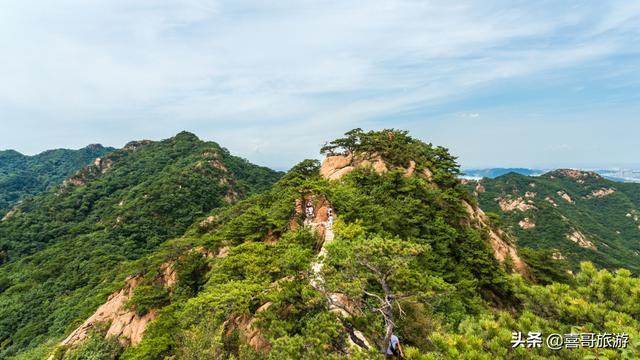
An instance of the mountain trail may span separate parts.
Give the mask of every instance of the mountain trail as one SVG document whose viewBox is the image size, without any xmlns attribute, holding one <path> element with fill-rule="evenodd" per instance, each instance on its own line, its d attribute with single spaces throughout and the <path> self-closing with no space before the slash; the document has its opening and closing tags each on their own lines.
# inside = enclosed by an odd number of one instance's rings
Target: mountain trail
<svg viewBox="0 0 640 360">
<path fill-rule="evenodd" d="M 328 293 L 324 286 L 325 281 L 321 273 L 327 253 L 326 246 L 332 242 L 335 236 L 332 226 L 328 221 L 314 222 L 308 219 L 303 223 L 317 233 L 322 234 L 323 240 L 321 248 L 311 268 L 313 272 L 313 276 L 309 284 L 315 289 L 324 295 L 328 302 L 330 311 L 337 313 L 341 322 L 345 327 L 349 335 L 349 348 L 367 350 L 372 347 L 362 332 L 347 325 L 343 320 L 358 311 L 358 307 L 346 295 L 339 293 Z"/>
</svg>

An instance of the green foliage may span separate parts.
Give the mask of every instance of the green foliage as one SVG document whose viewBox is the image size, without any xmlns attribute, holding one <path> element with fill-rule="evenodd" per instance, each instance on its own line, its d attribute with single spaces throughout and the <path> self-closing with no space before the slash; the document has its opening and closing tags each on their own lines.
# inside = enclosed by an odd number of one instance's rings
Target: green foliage
<svg viewBox="0 0 640 360">
<path fill-rule="evenodd" d="M 510 266 L 495 260 L 486 229 L 471 220 L 463 202 L 474 203 L 467 190 L 456 181 L 457 165 L 446 149 L 435 148 L 396 130 L 366 133 L 358 129 L 327 145 L 325 152 L 379 153 L 389 165 L 389 171 L 381 174 L 368 167 L 359 167 L 336 182 L 320 178 L 318 161 L 304 160 L 263 193 L 255 193 L 280 175 L 267 172 L 265 184 L 258 177 L 266 173 L 250 166 L 234 171 L 245 164 L 212 143 L 202 143 L 186 132 L 162 143 L 136 143 L 115 154 L 113 167 L 102 175 L 88 170 L 86 185 L 24 202 L 20 216 L 0 225 L 0 241 L 8 252 L 9 262 L 0 268 L 0 357 L 6 358 L 19 352 L 20 359 L 47 357 L 57 342 L 83 321 L 112 292 L 119 289 L 126 275 L 141 274 L 145 281 L 135 289 L 129 305 L 141 314 L 151 308 L 158 309 L 158 317 L 147 325 L 142 342 L 123 350 L 103 334 L 92 337 L 75 348 L 58 350 L 58 355 L 78 358 L 163 359 L 342 359 L 382 359 L 385 333 L 393 319 L 393 332 L 399 337 L 408 359 L 531 359 L 634 358 L 640 351 L 640 281 L 627 270 L 608 272 L 585 262 L 573 280 L 568 279 L 564 262 L 553 259 L 553 251 L 523 250 L 537 284 L 504 270 Z M 512 349 L 510 341 L 513 330 L 552 332 L 627 332 L 633 342 L 626 351 L 578 349 L 555 352 L 545 349 Z M 303 220 L 296 207 L 304 198 L 318 204 L 328 201 L 335 211 L 334 242 L 325 246 L 321 285 L 311 266 L 317 261 L 322 240 Z M 177 283 L 167 290 L 158 281 L 167 262 L 174 264 Z M 366 351 L 350 347 L 349 333 L 357 331 L 374 347 Z M 327 296 L 341 296 L 351 314 L 343 317 L 328 303 Z M 231 190 L 248 197 L 228 207 L 224 199 Z M 404 175 L 409 161 L 416 161 L 415 176 Z M 421 171 L 428 169 L 434 174 L 431 181 Z M 498 217 L 491 216 L 491 224 L 498 227 Z M 515 192 L 522 184 L 509 184 Z"/>
<path fill-rule="evenodd" d="M 480 183 L 484 189 L 477 194 L 480 205 L 485 211 L 494 212 L 500 215 L 500 220 L 496 224 L 517 236 L 519 247 L 546 250 L 566 258 L 573 271 L 578 270 L 580 261 L 588 260 L 601 267 L 613 270 L 620 268 L 628 268 L 636 274 L 640 273 L 640 221 L 635 219 L 640 216 L 640 184 L 614 182 L 603 178 L 596 174 L 587 172 L 573 173 L 563 170 L 558 170 L 536 177 L 532 177 L 511 173 L 492 179 L 483 179 Z M 499 198 L 516 200 L 520 198 L 535 207 L 524 211 L 504 211 L 498 206 Z M 584 247 L 567 239 L 567 235 L 579 231 L 595 248 Z M 534 228 L 523 229 L 517 224 L 526 218 L 536 224 Z M 611 188 L 614 192 L 602 197 L 594 196 L 592 192 Z M 539 265 L 541 258 L 532 254 L 529 258 L 535 267 Z M 557 277 L 550 277 L 540 281 L 566 281 Z M 564 192 L 571 198 L 571 203 L 560 195 Z M 469 190 L 475 190 L 477 183 L 469 183 Z M 529 250 L 524 250 L 526 256 Z"/>
<path fill-rule="evenodd" d="M 523 260 L 528 264 L 531 276 L 536 281 L 541 284 L 550 284 L 554 282 L 568 283 L 572 281 L 572 277 L 568 274 L 569 266 L 568 262 L 563 259 L 558 259 L 554 258 L 554 250 L 537 249 L 525 248 L 519 248 L 519 252 Z"/>
<path fill-rule="evenodd" d="M 640 344 L 637 340 L 640 335 L 637 308 L 637 300 L 640 293 L 640 280 L 632 277 L 626 269 L 614 274 L 604 270 L 596 271 L 591 263 L 583 263 L 581 272 L 576 275 L 577 284 L 571 285 L 555 283 L 545 286 L 529 284 L 517 275 L 513 277 L 516 295 L 523 303 L 523 310 L 515 315 L 504 311 L 488 313 L 466 319 L 456 330 L 438 330 L 431 334 L 430 340 L 433 345 L 425 351 L 427 355 L 438 357 L 468 359 L 490 359 L 494 358 L 509 359 L 565 359 L 610 358 L 633 359 L 640 355 Z M 545 336 L 551 333 L 627 333 L 631 339 L 629 347 L 625 350 L 580 348 L 555 351 L 544 347 L 535 349 L 511 348 L 511 331 L 521 331 L 525 334 L 530 331 L 540 331 Z"/>
<path fill-rule="evenodd" d="M 63 360 L 115 360 L 119 359 L 120 355 L 123 351 L 123 347 L 115 337 L 109 337 L 105 338 L 101 335 L 93 335 L 83 342 L 81 346 L 68 352 L 64 357 Z"/>
<path fill-rule="evenodd" d="M 135 142 L 102 158 L 104 162 L 112 164 L 107 170 L 91 164 L 72 176 L 77 185 L 70 183 L 46 194 L 24 200 L 17 208 L 19 213 L 0 224 L 0 251 L 6 253 L 6 263 L 0 267 L 0 358 L 6 357 L 54 338 L 58 339 L 83 322 L 110 293 L 120 288 L 125 277 L 153 267 L 144 257 L 155 252 L 163 242 L 181 235 L 196 221 L 213 209 L 227 206 L 232 193 L 241 198 L 262 190 L 280 177 L 279 173 L 250 164 L 244 160 L 233 156 L 215 143 L 199 141 L 193 134 L 181 133 L 173 138 L 158 142 Z M 184 272 L 182 280 L 188 296 L 202 284 L 197 267 Z"/>
<path fill-rule="evenodd" d="M 445 186 L 452 186 L 457 183 L 456 177 L 460 172 L 454 156 L 450 155 L 447 149 L 442 147 L 435 147 L 409 136 L 407 131 L 389 129 L 365 132 L 358 128 L 345 133 L 345 138 L 339 138 L 324 145 L 320 150 L 322 154 L 349 153 L 357 156 L 362 154 L 369 155 L 378 154 L 386 162 L 392 166 L 405 168 L 409 167 L 411 161 L 415 161 L 418 172 L 427 167 L 433 174 L 433 182 Z"/>
<path fill-rule="evenodd" d="M 194 251 L 190 251 L 176 262 L 175 267 L 177 279 L 177 285 L 174 291 L 175 296 L 191 297 L 198 293 L 206 281 L 205 276 L 209 269 L 208 263 L 205 257 L 202 253 Z"/>
<path fill-rule="evenodd" d="M 127 308 L 135 310 L 138 315 L 142 316 L 149 312 L 152 309 L 162 307 L 169 303 L 169 295 L 166 289 L 160 285 L 140 285 L 134 289 L 133 295 L 130 300 L 129 299 L 125 305 Z"/>
<path fill-rule="evenodd" d="M 100 145 L 91 145 L 78 150 L 59 149 L 46 151 L 35 156 L 26 156 L 12 150 L 0 151 L 0 218 L 14 205 L 27 197 L 39 194 L 51 187 L 59 184 L 81 167 L 90 163 L 96 158 L 104 155 L 114 150 L 113 148 L 106 148 Z"/>
</svg>

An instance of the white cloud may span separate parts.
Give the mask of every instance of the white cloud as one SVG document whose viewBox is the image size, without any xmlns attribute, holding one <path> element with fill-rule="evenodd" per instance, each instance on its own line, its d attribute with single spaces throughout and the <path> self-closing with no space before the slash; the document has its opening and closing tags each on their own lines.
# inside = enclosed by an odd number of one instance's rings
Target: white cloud
<svg viewBox="0 0 640 360">
<path fill-rule="evenodd" d="M 222 142 L 217 136 L 224 133 L 242 154 L 270 157 L 280 151 L 315 147 L 321 136 L 332 136 L 337 131 L 393 114 L 439 103 L 452 97 L 459 97 L 505 79 L 531 76 L 637 50 L 637 43 L 629 43 L 628 32 L 638 35 L 637 20 L 640 8 L 626 2 L 613 2 L 595 6 L 559 5 L 554 2 L 513 3 L 509 2 L 391 1 L 288 1 L 262 2 L 143 0 L 43 1 L 28 0 L 4 4 L 0 16 L 0 117 L 4 130 L 0 143 L 13 144 L 11 129 L 23 131 L 22 120 L 37 113 L 36 123 L 65 128 L 89 123 L 99 129 L 105 121 L 124 128 L 118 142 L 135 135 L 126 131 L 133 121 L 142 134 L 163 125 L 169 132 L 176 128 L 191 128 Z M 254 139 L 246 142 L 233 140 L 234 134 Z M 46 131 L 46 125 L 32 131 Z"/>
</svg>

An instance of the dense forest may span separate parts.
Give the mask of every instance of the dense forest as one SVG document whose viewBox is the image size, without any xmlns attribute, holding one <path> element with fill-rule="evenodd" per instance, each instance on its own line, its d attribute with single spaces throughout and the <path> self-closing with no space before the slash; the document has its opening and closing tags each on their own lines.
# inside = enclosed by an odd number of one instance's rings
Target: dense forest
<svg viewBox="0 0 640 360">
<path fill-rule="evenodd" d="M 133 142 L 80 170 L 58 187 L 42 195 L 25 199 L 8 218 L 0 223 L 0 326 L 0 358 L 5 358 L 27 348 L 41 344 L 65 333 L 104 301 L 106 295 L 119 287 L 134 261 L 151 253 L 167 240 L 182 234 L 194 220 L 213 209 L 226 206 L 254 193 L 266 189 L 280 177 L 280 173 L 250 164 L 246 160 L 230 155 L 228 151 L 214 143 L 201 141 L 191 133 L 181 133 L 170 139 L 159 142 Z"/>
<path fill-rule="evenodd" d="M 107 171 L 101 166 L 84 168 L 54 192 L 23 202 L 13 216 L 0 224 L 0 243 L 6 254 L 0 270 L 0 357 L 22 359 L 382 359 L 390 334 L 398 335 L 407 359 L 533 359 L 636 358 L 640 352 L 640 280 L 628 270 L 604 270 L 590 262 L 582 262 L 572 276 L 565 271 L 572 261 L 540 252 L 498 254 L 500 249 L 515 248 L 516 241 L 497 214 L 483 215 L 473 194 L 457 179 L 460 173 L 456 160 L 447 149 L 420 141 L 399 130 L 369 131 L 355 129 L 321 147 L 326 161 L 304 160 L 283 175 L 245 162 L 213 143 L 204 143 L 186 132 L 160 143 L 133 143 L 109 156 Z M 582 347 L 557 350 L 512 345 L 513 331 L 569 334 L 586 333 L 629 334 L 629 343 L 624 349 Z M 145 326 L 143 337 L 127 336 L 116 324 L 122 312 Z M 119 312 L 109 319 L 97 307 L 121 300 Z"/>
<path fill-rule="evenodd" d="M 78 150 L 59 149 L 46 151 L 37 155 L 27 156 L 12 150 L 0 151 L 0 219 L 4 216 L 14 204 L 28 196 L 40 194 L 52 186 L 60 184 L 63 180 L 71 175 L 81 167 L 89 164 L 97 158 L 115 150 L 112 148 L 104 147 L 100 145 L 91 145 Z"/>
<path fill-rule="evenodd" d="M 491 179 L 468 183 L 469 190 L 475 192 L 483 209 L 499 215 L 503 227 L 517 236 L 519 245 L 525 254 L 538 254 L 544 252 L 566 259 L 574 271 L 579 269 L 581 261 L 590 261 L 600 267 L 614 270 L 618 268 L 627 268 L 637 275 L 640 271 L 640 184 L 616 182 L 605 179 L 596 173 L 565 169 L 553 171 L 537 177 L 530 177 L 512 173 Z"/>
</svg>

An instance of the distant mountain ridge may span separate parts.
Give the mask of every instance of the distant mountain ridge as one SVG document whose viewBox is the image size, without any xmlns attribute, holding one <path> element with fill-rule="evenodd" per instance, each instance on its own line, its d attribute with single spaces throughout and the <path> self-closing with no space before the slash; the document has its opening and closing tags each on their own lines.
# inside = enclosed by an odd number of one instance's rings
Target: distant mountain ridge
<svg viewBox="0 0 640 360">
<path fill-rule="evenodd" d="M 511 172 L 527 176 L 539 175 L 545 172 L 544 170 L 540 170 L 527 168 L 488 168 L 484 169 L 462 169 L 463 176 L 468 177 L 489 178 L 493 178 L 507 174 Z"/>
<path fill-rule="evenodd" d="M 492 179 L 486 178 L 468 185 L 477 197 L 482 208 L 486 211 L 500 214 L 505 229 L 514 233 L 518 239 L 518 246 L 539 249 L 554 250 L 557 258 L 565 258 L 576 270 L 580 261 L 588 260 L 602 267 L 613 269 L 623 267 L 640 274 L 640 184 L 616 182 L 606 179 L 594 172 L 563 169 L 549 172 L 537 177 L 524 176 L 513 172 Z"/>
<path fill-rule="evenodd" d="M 520 168 L 475 168 L 473 169 L 463 169 L 463 178 L 473 179 L 488 178 L 492 179 L 512 172 L 518 174 L 528 176 L 538 176 L 554 170 L 546 169 Z M 620 182 L 640 182 L 640 169 L 622 169 L 617 168 L 613 169 L 576 169 L 583 171 L 591 171 L 596 173 L 609 180 Z"/>
<path fill-rule="evenodd" d="M 8 150 L 0 151 L 0 218 L 15 204 L 28 196 L 36 195 L 45 191 L 52 186 L 59 184 L 81 167 L 89 164 L 97 158 L 113 151 L 112 147 L 105 147 L 99 144 L 92 144 L 78 150 L 62 149 L 47 150 L 39 154 L 30 156 L 22 154 L 14 150 Z"/>
<path fill-rule="evenodd" d="M 413 138 L 401 130 L 366 131 L 355 129 L 321 147 L 324 161 L 305 159 L 284 174 L 251 163 L 185 131 L 163 141 L 135 141 L 90 163 L 47 192 L 23 200 L 0 224 L 0 359 L 23 360 L 118 359 L 122 360 L 279 359 L 384 359 L 392 334 L 399 338 L 407 359 L 459 359 L 594 358 L 638 358 L 640 344 L 630 341 L 627 349 L 588 348 L 561 349 L 513 347 L 513 331 L 624 333 L 631 339 L 640 339 L 639 279 L 625 269 L 612 273 L 585 262 L 573 276 L 564 271 L 572 251 L 555 251 L 552 256 L 520 256 L 515 238 L 503 230 L 500 216 L 483 212 L 471 191 L 488 195 L 489 189 L 459 179 L 459 167 L 448 149 Z M 509 193 L 496 205 L 512 212 L 532 210 L 530 200 L 547 194 L 555 202 L 609 201 L 623 194 L 634 204 L 639 193 L 622 189 L 629 184 L 601 187 L 597 174 L 569 171 L 532 178 L 511 173 L 503 176 L 508 186 L 491 189 Z M 569 250 L 620 245 L 620 241 L 601 241 L 590 237 L 590 222 L 578 217 L 573 226 L 565 243 L 583 245 Z M 536 195 L 517 192 L 521 181 L 526 186 L 537 180 Z M 558 185 L 567 190 L 557 194 L 556 180 L 566 177 L 573 179 Z M 626 207 L 615 201 L 613 207 L 622 212 Z M 632 213 L 626 220 L 638 221 Z"/>
</svg>

